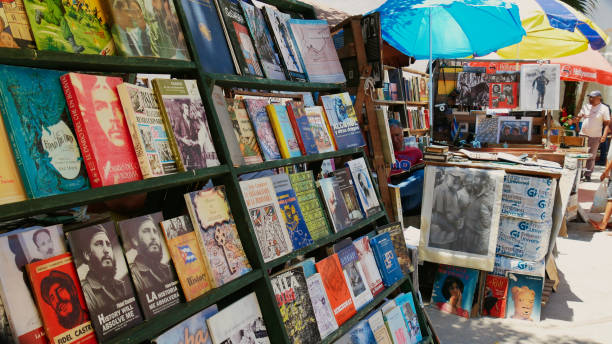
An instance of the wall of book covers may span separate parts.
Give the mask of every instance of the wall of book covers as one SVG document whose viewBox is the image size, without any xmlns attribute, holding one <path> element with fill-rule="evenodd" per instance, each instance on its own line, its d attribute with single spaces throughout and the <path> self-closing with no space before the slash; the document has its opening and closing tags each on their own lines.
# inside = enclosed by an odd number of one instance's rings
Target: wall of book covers
<svg viewBox="0 0 612 344">
<path fill-rule="evenodd" d="M 349 95 L 341 90 L 345 80 L 325 21 L 313 20 L 313 8 L 298 2 L 274 1 L 275 6 L 225 0 L 207 2 L 154 0 L 59 2 L 14 1 L 1 3 L 0 84 L 0 222 L 13 230 L 0 234 L 1 341 L 20 343 L 154 342 L 158 343 L 311 342 L 347 341 L 367 327 L 373 336 L 395 341 L 430 342 L 431 336 L 410 280 L 413 253 L 400 244 L 404 236 L 388 220 L 363 150 L 364 141 Z M 86 204 L 125 207 L 111 217 L 87 216 Z M 147 198 L 141 207 L 126 205 L 127 198 Z"/>
</svg>

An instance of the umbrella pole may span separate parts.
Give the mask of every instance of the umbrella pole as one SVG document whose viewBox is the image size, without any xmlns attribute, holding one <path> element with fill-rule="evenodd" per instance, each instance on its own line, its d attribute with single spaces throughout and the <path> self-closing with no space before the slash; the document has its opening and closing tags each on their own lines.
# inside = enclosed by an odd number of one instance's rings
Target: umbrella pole
<svg viewBox="0 0 612 344">
<path fill-rule="evenodd" d="M 433 83 L 432 54 L 432 9 L 430 6 L 429 11 L 429 84 L 429 109 L 430 131 L 430 140 L 433 140 L 433 133 L 434 129 L 433 122 L 434 115 L 433 106 L 434 102 Z"/>
</svg>

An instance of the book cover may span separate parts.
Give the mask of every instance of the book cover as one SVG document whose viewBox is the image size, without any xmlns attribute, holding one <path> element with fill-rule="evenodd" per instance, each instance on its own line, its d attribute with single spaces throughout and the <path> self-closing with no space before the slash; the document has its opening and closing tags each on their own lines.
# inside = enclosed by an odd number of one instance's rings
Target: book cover
<svg viewBox="0 0 612 344">
<path fill-rule="evenodd" d="M 344 335 L 340 338 L 334 343 L 341 344 L 377 344 L 374 334 L 367 320 L 364 319 L 359 322 Z"/>
<path fill-rule="evenodd" d="M 201 66 L 205 72 L 209 73 L 232 74 L 236 73 L 233 61 L 233 53 L 226 39 L 219 15 L 218 9 L 214 0 L 180 0 L 186 17 L 188 27 L 194 42 L 194 47 Z"/>
<path fill-rule="evenodd" d="M 349 218 L 348 212 L 338 185 L 336 178 L 332 177 L 324 178 L 317 181 L 327 209 L 327 211 L 335 232 L 339 232 L 350 226 L 352 222 Z"/>
<path fill-rule="evenodd" d="M 338 328 L 338 325 L 330 304 L 329 299 L 326 293 L 323 282 L 319 273 L 316 273 L 307 278 L 307 282 L 308 290 L 320 336 L 323 339 Z"/>
<path fill-rule="evenodd" d="M 357 159 L 351 160 L 346 163 L 351 173 L 357 194 L 362 210 L 367 218 L 381 211 L 381 207 L 377 197 L 377 195 L 365 161 L 363 157 Z"/>
<path fill-rule="evenodd" d="M 243 343 L 264 344 L 270 343 L 265 325 L 256 295 L 253 291 L 206 320 L 213 344 Z"/>
<path fill-rule="evenodd" d="M 392 340 L 388 331 L 385 324 L 382 312 L 381 310 L 377 310 L 370 315 L 367 319 L 374 336 L 377 344 L 393 344 Z"/>
<path fill-rule="evenodd" d="M 313 243 L 313 241 L 308 229 L 302 213 L 301 208 L 298 202 L 297 197 L 287 174 L 278 174 L 270 177 L 274 187 L 278 201 L 286 226 L 288 232 L 295 250 L 305 247 Z"/>
<path fill-rule="evenodd" d="M 159 344 L 185 344 L 189 343 L 194 344 L 212 344 L 209 331 L 205 321 L 212 316 L 218 313 L 218 309 L 217 305 L 212 305 L 205 309 L 186 319 L 152 340 L 152 343 Z"/>
<path fill-rule="evenodd" d="M 399 265 L 389 233 L 382 233 L 370 238 L 370 242 L 379 271 L 380 271 L 384 286 L 388 288 L 403 277 L 403 273 Z"/>
<path fill-rule="evenodd" d="M 321 100 L 330 128 L 330 130 L 333 134 L 337 149 L 342 149 L 365 146 L 365 142 L 357 118 L 351 99 L 347 92 L 337 94 L 321 96 Z"/>
<path fill-rule="evenodd" d="M 525 275 L 514 273 L 508 273 L 508 297 L 505 317 L 507 318 L 540 322 L 540 317 L 542 294 L 544 283 L 543 277 L 539 276 Z"/>
<path fill-rule="evenodd" d="M 289 30 L 288 22 L 291 18 L 290 14 L 283 13 L 269 6 L 264 6 L 263 12 L 269 28 L 271 29 L 274 42 L 279 53 L 280 51 L 280 59 L 288 75 L 290 80 L 297 81 L 307 81 L 307 77 L 305 71 L 301 62 L 298 49 L 291 37 L 290 28 Z"/>
<path fill-rule="evenodd" d="M 28 48 L 35 49 L 36 47 L 24 5 L 23 0 L 8 0 L 0 2 L 0 47 L 13 48 Z"/>
<path fill-rule="evenodd" d="M 244 1 L 240 1 L 241 6 L 256 49 L 257 54 L 265 75 L 268 79 L 287 80 L 281 64 L 279 56 L 275 49 L 270 32 L 266 24 L 265 19 L 260 9 Z"/>
<path fill-rule="evenodd" d="M 301 267 L 293 267 L 280 272 L 271 277 L 271 283 L 287 334 L 292 343 L 319 343 L 321 340 L 313 308 L 308 291 L 308 287 L 304 273 Z"/>
<path fill-rule="evenodd" d="M 379 109 L 375 109 L 378 127 L 379 135 L 380 133 L 383 155 L 384 161 L 391 166 L 396 164 L 395 154 L 394 156 L 393 140 L 391 135 L 389 123 L 387 110 Z"/>
<path fill-rule="evenodd" d="M 300 262 L 293 265 L 293 266 L 297 267 L 298 266 L 302 267 L 305 278 L 308 278 L 316 273 L 315 261 L 315 257 L 310 257 Z"/>
<path fill-rule="evenodd" d="M 173 173 L 178 171 L 177 166 L 168 141 L 168 137 L 159 108 L 152 89 L 131 84 L 123 83 L 117 86 L 118 93 L 123 109 L 139 163 L 144 179 Z"/>
<path fill-rule="evenodd" d="M 485 286 L 484 298 L 482 304 L 482 309 L 481 313 L 488 316 L 500 318 L 504 318 L 506 313 L 506 308 L 508 288 L 508 278 L 503 276 L 499 276 L 487 274 Z"/>
<path fill-rule="evenodd" d="M 21 201 L 27 199 L 26 193 L 19 173 L 19 169 L 12 150 L 2 117 L 0 115 L 0 156 L 3 156 L 0 166 L 0 205 Z"/>
<path fill-rule="evenodd" d="M 256 135 L 257 140 L 262 151 L 263 151 L 263 155 L 266 161 L 282 159 L 277 143 L 272 126 L 270 122 L 266 108 L 269 102 L 265 99 L 244 99 L 248 115 L 253 125 Z"/>
<path fill-rule="evenodd" d="M 229 41 L 231 44 L 241 71 L 242 75 L 264 76 L 261 69 L 254 45 L 248 30 L 246 21 L 243 15 L 239 0 L 217 0 Z"/>
<path fill-rule="evenodd" d="M 432 295 L 432 303 L 443 312 L 454 314 L 467 318 L 469 317 L 472 307 L 472 303 L 478 279 L 478 270 L 451 266 L 440 264 L 434 281 L 434 285 Z"/>
<path fill-rule="evenodd" d="M 312 106 L 310 107 L 305 107 L 306 115 L 319 153 L 324 153 L 328 152 L 335 151 L 334 143 L 333 143 L 329 129 L 326 123 L 323 107 L 319 106 Z"/>
<path fill-rule="evenodd" d="M 97 343 L 81 288 L 78 282 L 77 274 L 70 253 L 65 253 L 60 255 L 28 264 L 26 268 L 34 297 L 41 315 L 47 337 L 51 343 L 77 343 L 81 344 L 92 343 Z"/>
<path fill-rule="evenodd" d="M 11 330 L 10 324 L 3 304 L 0 297 L 0 342 L 5 343 L 20 343 L 15 340 L 13 334 Z"/>
<path fill-rule="evenodd" d="M 317 154 L 319 153 L 312 130 L 305 112 L 304 103 L 297 101 L 291 101 L 286 104 L 287 112 L 302 154 Z"/>
<path fill-rule="evenodd" d="M 324 211 L 316 188 L 312 171 L 305 171 L 292 174 L 289 175 L 290 182 L 295 192 L 297 200 L 303 215 L 306 226 L 313 240 L 319 240 L 329 235 L 330 231 L 328 221 Z"/>
<path fill-rule="evenodd" d="M 254 164 L 263 162 L 262 156 L 255 132 L 246 109 L 244 101 L 241 99 L 226 99 L 229 114 L 233 125 L 234 133 L 239 143 L 239 147 L 246 164 Z"/>
<path fill-rule="evenodd" d="M 327 20 L 314 20 L 292 19 L 287 22 L 290 29 L 291 36 L 299 51 L 300 60 L 306 72 L 308 78 L 310 82 L 336 83 L 345 83 L 346 79 L 331 37 L 329 26 Z"/>
<path fill-rule="evenodd" d="M 48 343 L 41 318 L 29 287 L 26 270 L 26 264 L 53 257 L 66 252 L 63 237 L 62 227 L 58 225 L 46 227 L 34 227 L 17 230 L 0 235 L 0 293 L 4 307 L 13 336 L 17 343 L 30 344 L 44 344 Z"/>
<path fill-rule="evenodd" d="M 118 223 L 126 258 L 142 311 L 145 319 L 149 319 L 179 304 L 182 300 L 178 278 L 162 233 L 159 224 L 164 219 L 161 211 L 151 214 L 125 220 Z"/>
<path fill-rule="evenodd" d="M 418 343 L 422 340 L 422 336 L 414 303 L 412 292 L 409 292 L 401 294 L 395 298 L 395 302 L 400 309 L 404 318 L 407 330 L 410 340 L 410 342 L 414 344 Z"/>
<path fill-rule="evenodd" d="M 180 171 L 193 170 L 220 165 L 212 140 L 204 107 L 197 84 L 196 80 L 154 79 L 153 82 L 155 94 L 157 98 L 169 138 L 170 145 Z"/>
<path fill-rule="evenodd" d="M 361 211 L 360 206 L 355 193 L 355 190 L 351 176 L 350 172 L 347 167 L 338 169 L 334 173 L 334 178 L 340 192 L 348 213 L 348 219 L 351 225 L 355 224 L 362 220 L 364 217 Z"/>
<path fill-rule="evenodd" d="M 339 326 L 356 314 L 356 309 L 344 276 L 340 262 L 337 254 L 333 254 L 320 261 L 315 264 L 317 271 L 320 275 L 327 295 L 336 320 Z"/>
<path fill-rule="evenodd" d="M 359 261 L 364 273 L 365 279 L 373 296 L 375 296 L 384 290 L 383 282 L 375 260 L 374 255 L 367 236 L 363 236 L 353 241 L 358 257 Z"/>
<path fill-rule="evenodd" d="M 226 145 L 229 151 L 233 166 L 240 166 L 245 165 L 245 158 L 242 154 L 241 145 L 238 128 L 236 127 L 235 114 L 230 114 L 230 110 L 233 111 L 233 110 L 226 100 L 223 89 L 220 86 L 214 85 L 211 95 L 212 100 L 225 140 Z"/>
<path fill-rule="evenodd" d="M 273 130 L 277 139 L 277 143 L 282 157 L 284 159 L 301 156 L 301 152 L 288 115 L 286 106 L 281 104 L 268 104 L 266 108 L 270 121 Z"/>
<path fill-rule="evenodd" d="M 158 57 L 170 59 L 189 60 L 189 55 L 173 1 L 157 1 L 149 0 L 133 1 L 109 0 L 108 6 L 113 19 L 111 31 L 119 54 L 125 56 L 135 56 Z"/>
<path fill-rule="evenodd" d="M 399 307 L 395 305 L 395 307 L 385 313 L 383 317 L 384 317 L 385 323 L 390 334 L 394 344 L 407 344 L 411 343 L 407 328 L 401 311 Z"/>
<path fill-rule="evenodd" d="M 188 210 L 203 252 L 211 275 L 213 286 L 218 287 L 243 275 L 252 270 L 241 243 L 225 192 L 225 186 L 216 186 L 203 190 L 195 191 L 184 195 Z"/>
<path fill-rule="evenodd" d="M 212 277 L 209 271 L 207 270 L 200 245 L 188 216 L 184 215 L 163 221 L 160 224 L 173 262 L 186 300 L 188 302 L 203 294 L 212 288 L 210 280 Z"/>
<path fill-rule="evenodd" d="M 79 147 L 59 80 L 63 72 L 57 71 L 2 65 L 0 69 L 0 112 L 3 117 L 3 121 L 21 177 L 28 198 L 37 198 L 87 189 L 89 186 Z"/>
<path fill-rule="evenodd" d="M 408 274 L 414 271 L 414 267 L 411 256 L 411 252 L 408 250 L 403 232 L 402 226 L 400 222 L 396 222 L 377 228 L 377 233 L 381 233 L 388 232 L 390 235 L 398 261 L 402 270 L 404 274 Z"/>
<path fill-rule="evenodd" d="M 240 187 L 247 207 L 249 212 L 249 216 L 254 230 L 261 253 L 265 262 L 267 262 L 282 256 L 292 251 L 293 247 L 281 212 L 271 179 L 267 177 L 243 181 L 240 181 Z"/>
<path fill-rule="evenodd" d="M 118 77 L 109 77 L 86 74 L 70 73 L 61 76 L 61 81 L 75 129 L 89 178 L 92 188 L 123 183 L 142 179 L 142 176 L 130 134 L 116 88 L 123 80 Z"/>
<path fill-rule="evenodd" d="M 143 321 L 141 311 L 135 296 L 133 285 L 128 275 L 128 269 L 115 231 L 114 222 L 106 222 L 66 233 L 73 256 L 80 282 L 95 332 L 99 341 L 104 341 L 120 332 L 128 329 Z"/>
<path fill-rule="evenodd" d="M 509 109 L 518 107 L 518 82 L 501 82 L 499 83 L 489 83 L 489 108 L 496 108 Z"/>
<path fill-rule="evenodd" d="M 350 239 L 345 239 L 348 240 L 348 245 L 338 250 L 333 246 L 340 262 L 349 291 L 356 309 L 358 310 L 367 304 L 373 297 L 371 292 L 367 284 L 363 270 L 355 247 Z"/>
</svg>

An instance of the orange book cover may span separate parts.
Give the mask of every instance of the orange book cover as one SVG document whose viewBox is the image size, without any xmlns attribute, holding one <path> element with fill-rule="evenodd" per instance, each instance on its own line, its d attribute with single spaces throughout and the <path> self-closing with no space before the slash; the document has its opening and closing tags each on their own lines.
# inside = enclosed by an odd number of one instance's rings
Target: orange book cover
<svg viewBox="0 0 612 344">
<path fill-rule="evenodd" d="M 315 264 L 317 271 L 321 276 L 325 290 L 329 300 L 334 315 L 339 326 L 351 318 L 356 312 L 356 310 L 347 285 L 344 276 L 339 259 L 337 254 L 333 254 Z"/>
<path fill-rule="evenodd" d="M 0 156 L 3 157 L 0 166 L 0 205 L 24 200 L 27 198 L 15 159 L 4 125 L 2 117 L 0 115 Z"/>
<path fill-rule="evenodd" d="M 85 303 L 84 297 L 77 277 L 77 273 L 70 253 L 65 253 L 60 255 L 28 264 L 26 268 L 34 296 L 42 318 L 45 331 L 51 343 L 58 344 L 74 344 L 97 343 L 95 335 Z"/>
</svg>

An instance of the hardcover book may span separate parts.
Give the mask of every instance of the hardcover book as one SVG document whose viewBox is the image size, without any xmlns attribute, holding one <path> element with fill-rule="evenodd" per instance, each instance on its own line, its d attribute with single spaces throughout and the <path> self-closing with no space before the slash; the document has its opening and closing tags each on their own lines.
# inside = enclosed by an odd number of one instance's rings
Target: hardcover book
<svg viewBox="0 0 612 344">
<path fill-rule="evenodd" d="M 61 225 L 46 227 L 34 227 L 13 231 L 0 236 L 0 294 L 15 343 L 30 344 L 44 344 L 48 343 L 38 310 L 29 287 L 30 283 L 27 279 L 26 264 L 53 257 L 66 252 Z"/>
<path fill-rule="evenodd" d="M 256 179 L 240 181 L 240 187 L 247 207 L 249 212 L 249 216 L 254 230 L 261 253 L 265 262 L 267 262 L 282 256 L 292 251 L 293 247 L 280 209 L 271 179 L 266 177 Z"/>
<path fill-rule="evenodd" d="M 328 222 L 316 189 L 313 176 L 312 171 L 305 171 L 288 175 L 296 195 L 297 200 L 303 215 L 306 226 L 313 240 L 319 240 L 329 235 L 330 231 Z"/>
<path fill-rule="evenodd" d="M 339 191 L 342 195 L 342 199 L 346 207 L 348 214 L 348 219 L 351 225 L 355 224 L 362 220 L 364 217 L 360 209 L 359 203 L 356 196 L 350 171 L 346 168 L 341 168 L 334 171 L 334 176 L 335 182 L 338 186 Z"/>
<path fill-rule="evenodd" d="M 19 172 L 18 166 L 14 156 L 4 124 L 2 117 L 0 115 L 0 155 L 2 158 L 0 165 L 0 205 L 15 202 L 22 201 L 27 198 Z"/>
<path fill-rule="evenodd" d="M 239 147 L 246 164 L 254 164 L 263 162 L 262 156 L 258 141 L 243 100 L 239 99 L 226 99 L 229 115 L 233 125 L 234 134 L 238 141 Z"/>
<path fill-rule="evenodd" d="M 356 314 L 356 309 L 344 276 L 340 262 L 337 254 L 333 254 L 315 264 L 317 270 L 320 275 L 333 312 L 336 320 L 339 326 Z"/>
<path fill-rule="evenodd" d="M 333 133 L 336 149 L 342 149 L 365 146 L 365 142 L 361 131 L 351 99 L 347 91 L 343 93 L 324 96 L 321 96 L 321 101 L 323 105 L 330 130 Z"/>
<path fill-rule="evenodd" d="M 139 305 L 136 299 L 132 283 L 128 275 L 128 269 L 116 234 L 113 221 L 76 230 L 67 233 L 68 241 L 70 245 L 86 303 L 98 341 L 104 341 L 120 332 L 128 329 L 143 321 Z"/>
<path fill-rule="evenodd" d="M 301 152 L 288 115 L 286 106 L 281 104 L 268 104 L 266 108 L 271 124 L 273 130 L 277 139 L 278 146 L 282 157 L 284 159 L 301 156 Z"/>
<path fill-rule="evenodd" d="M 272 126 L 270 122 L 266 108 L 269 102 L 265 99 L 244 99 L 248 114 L 254 127 L 257 139 L 266 161 L 282 159 L 277 143 Z"/>
<path fill-rule="evenodd" d="M 458 267 L 439 264 L 435 279 L 432 295 L 432 303 L 443 312 L 454 314 L 467 318 L 469 318 L 472 307 L 472 303 L 478 279 L 478 270 Z"/>
<path fill-rule="evenodd" d="M 154 79 L 153 82 L 155 94 L 157 98 L 169 138 L 170 145 L 180 171 L 193 170 L 220 165 L 217 156 L 212 140 L 204 107 L 197 84 L 196 80 Z"/>
<path fill-rule="evenodd" d="M 346 164 L 350 170 L 362 211 L 368 217 L 369 217 L 381 211 L 381 209 L 373 183 L 370 177 L 369 170 L 363 157 L 346 162 Z"/>
<path fill-rule="evenodd" d="M 306 115 L 319 153 L 324 153 L 328 152 L 335 151 L 334 143 L 333 143 L 329 129 L 326 123 L 323 107 L 319 106 L 312 106 L 310 107 L 305 107 Z"/>
<path fill-rule="evenodd" d="M 131 136 L 142 174 L 144 179 L 177 172 L 177 166 L 169 144 L 168 137 L 159 108 L 152 89 L 125 83 L 117 85 L 118 92 Z"/>
<path fill-rule="evenodd" d="M 93 343 L 97 343 L 81 288 L 78 282 L 77 274 L 70 253 L 65 253 L 60 255 L 28 264 L 26 268 L 34 297 L 41 315 L 47 337 L 51 343 Z"/>
<path fill-rule="evenodd" d="M 231 44 L 241 71 L 242 75 L 264 76 L 261 69 L 253 42 L 249 33 L 246 20 L 243 16 L 241 7 L 238 0 L 217 0 L 222 17 L 228 40 Z"/>
<path fill-rule="evenodd" d="M 202 67 L 204 71 L 208 73 L 235 74 L 234 54 L 226 39 L 215 0 L 180 0 L 186 17 L 188 27 L 193 38 L 195 51 Z"/>
<path fill-rule="evenodd" d="M 394 344 L 407 344 L 411 342 L 410 339 L 401 310 L 397 305 L 390 310 L 384 313 L 384 317 L 385 323 L 390 334 Z"/>
<path fill-rule="evenodd" d="M 202 247 L 208 269 L 211 273 L 211 280 L 213 287 L 218 287 L 247 273 L 252 270 L 243 249 L 227 199 L 224 186 L 218 186 L 208 189 L 188 193 L 184 195 L 188 210 L 198 238 Z"/>
<path fill-rule="evenodd" d="M 364 319 L 359 322 L 345 334 L 339 339 L 334 343 L 341 344 L 377 344 L 376 340 L 373 333 L 367 320 Z"/>
<path fill-rule="evenodd" d="M 301 151 L 303 155 L 312 154 L 317 154 L 319 153 L 312 130 L 307 117 L 303 102 L 297 101 L 289 101 L 286 106 L 288 115 Z"/>
<path fill-rule="evenodd" d="M 373 296 L 375 296 L 384 290 L 384 287 L 380 273 L 378 269 L 374 255 L 367 236 L 363 236 L 353 241 L 358 257 L 359 261 L 364 273 L 365 279 Z"/>
<path fill-rule="evenodd" d="M 245 158 L 242 154 L 241 147 L 242 144 L 239 140 L 239 133 L 238 128 L 234 126 L 236 123 L 235 118 L 235 114 L 230 114 L 230 109 L 233 113 L 233 109 L 228 104 L 225 98 L 223 89 L 219 86 L 215 85 L 212 91 L 211 96 L 216 113 L 222 129 L 226 145 L 229 151 L 233 166 L 241 166 L 245 164 Z"/>
<path fill-rule="evenodd" d="M 167 310 L 181 302 L 182 297 L 176 272 L 173 265 L 164 239 L 158 224 L 164 219 L 161 211 L 151 214 L 121 221 L 118 224 L 125 254 L 131 275 L 143 313 L 145 319 L 149 319 Z"/>
<path fill-rule="evenodd" d="M 257 298 L 255 293 L 253 292 L 240 299 L 206 320 L 213 344 L 222 344 L 247 342 L 257 344 L 268 344 L 270 343 Z"/>
<path fill-rule="evenodd" d="M 301 62 L 298 49 L 291 37 L 290 29 L 287 22 L 292 18 L 289 14 L 283 13 L 274 8 L 267 6 L 263 8 L 264 15 L 268 25 L 272 32 L 273 39 L 277 49 L 280 53 L 281 61 L 288 75 L 290 80 L 297 81 L 307 81 L 307 77 L 303 66 Z"/>
<path fill-rule="evenodd" d="M 320 273 L 316 273 L 307 278 L 308 291 L 312 304 L 317 325 L 321 338 L 323 339 L 338 328 L 338 326 L 322 281 Z"/>
<path fill-rule="evenodd" d="M 41 2 L 34 0 L 23 0 L 36 45 L 38 50 L 45 50 L 87 54 L 110 55 L 115 55 L 115 46 L 109 30 L 109 21 L 102 0 L 85 0 L 81 2 L 48 1 Z"/>
<path fill-rule="evenodd" d="M 142 179 L 140 168 L 118 95 L 116 87 L 124 81 L 118 77 L 108 77 L 85 74 L 69 73 L 61 76 L 61 81 L 77 135 L 85 164 L 92 188 L 123 183 Z"/>
<path fill-rule="evenodd" d="M 395 253 L 389 233 L 382 233 L 370 238 L 370 242 L 378 268 L 381 274 L 382 280 L 385 287 L 389 287 L 402 278 L 403 274 Z"/>
<path fill-rule="evenodd" d="M 190 343 L 195 344 L 212 344 L 209 331 L 205 321 L 212 316 L 218 313 L 217 305 L 212 305 L 181 322 L 178 324 L 152 340 L 152 343 L 159 344 L 186 344 Z"/>
<path fill-rule="evenodd" d="M 336 245 L 334 245 L 334 249 L 341 264 L 345 279 L 356 309 L 358 310 L 367 304 L 373 297 L 371 292 L 367 284 L 363 270 L 355 247 L 350 239 L 346 239 L 348 244 L 340 249 L 336 250 Z"/>
<path fill-rule="evenodd" d="M 270 177 L 274 187 L 278 201 L 286 226 L 288 232 L 295 250 L 305 247 L 313 243 L 313 241 L 306 224 L 295 192 L 291 185 L 288 174 L 278 174 Z"/>
<path fill-rule="evenodd" d="M 0 112 L 3 117 L 3 121 L 21 177 L 28 198 L 36 198 L 83 190 L 89 187 L 81 155 L 59 80 L 63 72 L 57 71 L 11 66 L 0 66 Z M 10 159 L 12 153 L 5 158 Z"/>
<path fill-rule="evenodd" d="M 405 237 L 404 236 L 402 227 L 400 222 L 396 222 L 377 228 L 377 233 L 389 232 L 397 258 L 401 268 L 404 274 L 408 274 L 414 271 L 414 268 L 411 256 L 412 256 L 406 245 Z"/>
<path fill-rule="evenodd" d="M 398 307 L 401 311 L 405 321 L 407 330 L 410 340 L 410 342 L 414 344 L 418 343 L 422 340 L 422 336 L 414 303 L 412 292 L 406 292 L 408 293 L 403 293 L 396 297 L 395 301 Z"/>
<path fill-rule="evenodd" d="M 110 0 L 108 4 L 113 20 L 111 31 L 119 54 L 125 56 L 137 56 L 158 57 L 170 59 L 189 60 L 189 55 L 173 1 L 162 1 L 144 0 L 137 2 L 127 2 L 119 0 Z"/>
<path fill-rule="evenodd" d="M 211 273 L 207 270 L 205 261 L 203 257 L 202 251 L 189 217 L 185 215 L 160 222 L 166 242 L 180 281 L 186 301 L 190 301 L 203 294 L 212 288 L 210 280 L 212 278 Z"/>
<path fill-rule="evenodd" d="M 24 5 L 23 0 L 7 0 L 0 3 L 0 47 L 13 48 L 30 48 L 35 49 L 36 47 Z"/>
<path fill-rule="evenodd" d="M 339 232 L 350 226 L 352 222 L 349 218 L 348 211 L 339 188 L 337 181 L 334 177 L 327 177 L 329 178 L 324 178 L 317 181 L 319 185 L 327 210 L 328 214 L 333 226 L 335 232 Z"/>
<path fill-rule="evenodd" d="M 377 344 L 393 344 L 392 340 L 388 331 L 385 324 L 382 312 L 381 310 L 377 310 L 370 315 L 367 319 L 374 336 Z"/>
<path fill-rule="evenodd" d="M 506 313 L 505 317 L 507 318 L 540 322 L 540 317 L 542 294 L 544 283 L 544 278 L 540 276 L 525 275 L 514 273 L 508 273 L 508 296 Z"/>
<path fill-rule="evenodd" d="M 271 277 L 271 282 L 279 309 L 288 335 L 292 343 L 319 343 L 321 340 L 313 308 L 308 291 L 308 287 L 304 273 L 301 267 L 293 267 L 278 273 Z"/>
<path fill-rule="evenodd" d="M 331 37 L 329 26 L 327 20 L 313 20 L 291 19 L 286 23 L 290 28 L 290 32 L 293 40 L 298 48 L 300 59 L 310 82 L 337 83 L 345 83 L 346 79 Z"/>
<path fill-rule="evenodd" d="M 506 312 L 506 308 L 508 288 L 508 278 L 506 277 L 487 274 L 485 286 L 484 298 L 482 302 L 482 309 L 481 314 L 504 319 Z"/>
<path fill-rule="evenodd" d="M 257 54 L 265 75 L 268 79 L 287 80 L 281 64 L 279 56 L 275 49 L 273 41 L 267 26 L 263 15 L 260 9 L 244 1 L 240 1 L 248 27 L 250 31 Z"/>
</svg>

